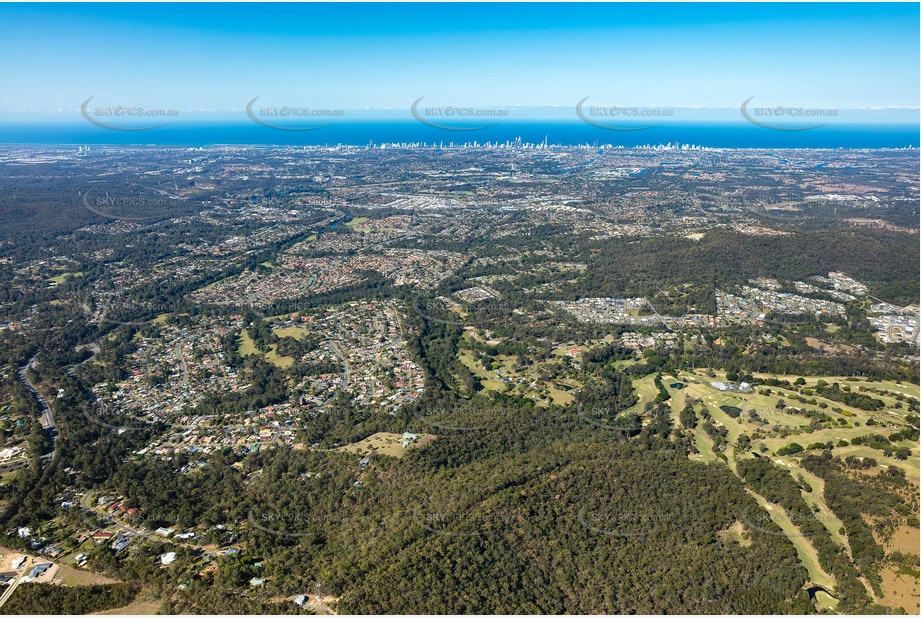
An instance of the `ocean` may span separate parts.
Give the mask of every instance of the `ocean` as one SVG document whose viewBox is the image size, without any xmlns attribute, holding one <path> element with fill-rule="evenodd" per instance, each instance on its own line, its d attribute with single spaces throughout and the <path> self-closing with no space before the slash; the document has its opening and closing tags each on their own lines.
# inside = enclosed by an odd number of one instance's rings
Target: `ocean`
<svg viewBox="0 0 921 618">
<path fill-rule="evenodd" d="M 86 122 L 72 123 L 0 123 L 0 145 L 117 145 L 203 147 L 217 145 L 320 146 L 410 143 L 448 146 L 452 145 L 514 142 L 518 138 L 524 143 L 569 146 L 585 145 L 630 147 L 676 143 L 716 148 L 821 148 L 868 149 L 918 147 L 920 141 L 918 124 L 831 124 L 810 130 L 786 131 L 764 128 L 742 122 L 718 123 L 671 124 L 631 131 L 603 129 L 579 122 L 554 121 L 504 122 L 491 127 L 464 131 L 435 128 L 413 121 L 353 121 L 335 123 L 317 130 L 303 131 L 278 130 L 247 122 L 228 122 L 205 124 L 180 122 L 145 131 L 125 131 L 102 128 Z"/>
</svg>

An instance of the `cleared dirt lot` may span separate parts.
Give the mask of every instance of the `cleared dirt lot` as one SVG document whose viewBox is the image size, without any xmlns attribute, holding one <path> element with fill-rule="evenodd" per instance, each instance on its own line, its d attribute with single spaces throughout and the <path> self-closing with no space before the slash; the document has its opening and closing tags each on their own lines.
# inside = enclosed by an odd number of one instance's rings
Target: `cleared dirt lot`
<svg viewBox="0 0 921 618">
<path fill-rule="evenodd" d="M 27 557 L 25 564 L 16 572 L 27 575 L 36 564 L 49 563 L 55 565 L 38 577 L 33 581 L 41 583 L 53 583 L 68 586 L 83 586 L 97 584 L 110 584 L 119 582 L 102 574 L 87 570 L 75 568 L 63 563 L 59 560 L 53 560 L 44 556 L 40 556 L 0 546 L 0 572 L 13 571 L 11 563 L 17 558 L 23 556 Z"/>
</svg>

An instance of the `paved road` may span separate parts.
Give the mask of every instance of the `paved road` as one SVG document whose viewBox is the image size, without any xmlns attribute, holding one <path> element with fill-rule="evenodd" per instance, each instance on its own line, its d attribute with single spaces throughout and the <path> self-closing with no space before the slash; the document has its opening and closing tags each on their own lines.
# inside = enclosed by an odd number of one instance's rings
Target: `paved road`
<svg viewBox="0 0 921 618">
<path fill-rule="evenodd" d="M 0 599 L 0 608 L 4 605 L 12 595 L 14 591 L 23 580 L 25 576 L 25 572 L 23 572 L 11 583 L 10 583 Z M 25 570 L 25 567 L 22 568 Z"/>
<path fill-rule="evenodd" d="M 185 547 L 194 553 L 202 550 L 201 546 L 173 538 L 164 537 L 144 528 L 130 526 L 116 520 L 114 516 L 110 516 L 106 513 L 101 513 L 92 507 L 95 492 L 89 491 L 80 499 L 80 508 L 86 513 L 95 515 L 113 522 L 103 528 L 98 527 L 85 516 L 84 521 L 89 528 L 99 530 L 114 527 L 131 538 L 139 538 L 160 543 L 172 547 Z"/>
<path fill-rule="evenodd" d="M 329 339 L 330 348 L 334 354 L 338 357 L 344 367 L 343 376 L 343 382 L 333 395 L 323 402 L 322 406 L 326 406 L 335 399 L 338 394 L 348 385 L 350 376 L 350 368 L 344 356 L 335 341 Z"/>
<path fill-rule="evenodd" d="M 342 363 L 344 368 L 343 379 L 343 386 L 347 386 L 349 382 L 350 372 L 350 368 L 345 357 L 344 356 L 335 341 L 329 340 L 330 347 L 334 354 L 339 358 Z"/>
<path fill-rule="evenodd" d="M 188 369 L 182 353 L 181 348 L 178 343 L 175 349 L 175 355 L 180 364 L 181 369 L 182 373 L 182 380 L 183 386 L 187 389 L 189 388 L 188 379 Z"/>
<path fill-rule="evenodd" d="M 28 377 L 27 369 L 36 367 L 36 362 L 37 354 L 30 359 L 28 363 L 19 369 L 19 376 L 21 381 L 33 395 L 38 402 L 42 411 L 41 420 L 42 427 L 50 433 L 52 448 L 51 452 L 43 456 L 43 458 L 53 459 L 56 454 L 56 450 L 54 446 L 57 433 L 53 415 L 53 410 L 31 382 Z"/>
<path fill-rule="evenodd" d="M 652 304 L 648 299 L 644 299 L 647 305 L 665 329 L 671 331 L 672 329 L 668 324 L 666 320 L 661 316 Z"/>
<path fill-rule="evenodd" d="M 139 527 L 135 527 L 119 522 L 113 517 L 95 510 L 92 506 L 92 500 L 95 492 L 89 491 L 80 499 L 80 506 L 83 511 L 112 521 L 113 523 L 106 527 L 116 527 L 121 531 L 137 537 L 175 545 L 188 547 L 194 549 L 200 549 L 199 546 L 190 544 L 160 536 L 155 533 Z M 92 522 L 86 520 L 87 525 Z"/>
<path fill-rule="evenodd" d="M 6 589 L 0 597 L 0 607 L 2 607 L 9 599 L 18 585 L 23 582 L 33 566 L 39 563 L 39 560 L 31 556 L 27 556 L 27 558 L 23 565 L 21 566 L 16 579 L 8 585 Z"/>
<path fill-rule="evenodd" d="M 113 522 L 112 526 L 114 526 L 123 532 L 127 532 L 140 537 L 150 538 L 151 534 L 142 530 L 133 528 L 122 523 L 106 515 L 95 510 L 91 505 L 91 500 L 93 496 L 93 492 L 87 492 L 81 499 L 80 504 L 81 508 L 86 512 L 97 516 L 109 519 Z"/>
<path fill-rule="evenodd" d="M 15 589 L 20 583 L 25 576 L 25 572 L 23 572 L 11 583 L 7 587 L 2 596 L 0 596 L 0 608 L 4 605 L 13 593 Z M 23 571 L 25 571 L 25 567 L 23 567 Z"/>
</svg>

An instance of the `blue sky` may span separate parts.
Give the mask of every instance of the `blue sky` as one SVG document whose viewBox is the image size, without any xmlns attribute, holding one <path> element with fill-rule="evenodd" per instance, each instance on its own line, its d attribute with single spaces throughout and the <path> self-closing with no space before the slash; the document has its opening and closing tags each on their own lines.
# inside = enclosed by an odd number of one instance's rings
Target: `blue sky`
<svg viewBox="0 0 921 618">
<path fill-rule="evenodd" d="M 840 108 L 919 106 L 919 6 L 915 4 L 841 4 L 739 4 L 495 5 L 414 4 L 402 5 L 205 5 L 177 4 L 155 5 L 0 5 L 0 78 L 4 92 L 0 112 L 74 111 L 90 95 L 99 103 L 190 110 L 240 110 L 255 96 L 276 104 L 348 109 L 405 108 L 422 95 L 432 102 L 479 106 L 572 106 L 586 95 L 599 104 L 735 108 L 752 95 L 761 103 Z"/>
</svg>

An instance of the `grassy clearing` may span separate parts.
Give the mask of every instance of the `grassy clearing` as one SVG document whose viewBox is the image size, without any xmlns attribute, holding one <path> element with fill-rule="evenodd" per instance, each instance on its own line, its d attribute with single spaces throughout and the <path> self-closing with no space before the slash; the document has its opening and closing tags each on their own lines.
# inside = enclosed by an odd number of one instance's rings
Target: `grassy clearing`
<svg viewBox="0 0 921 618">
<path fill-rule="evenodd" d="M 242 356 L 257 355 L 262 354 L 256 347 L 254 342 L 246 330 L 242 330 L 240 334 L 240 344 L 237 352 Z"/>
<path fill-rule="evenodd" d="M 397 458 L 402 458 L 408 451 L 427 444 L 437 437 L 430 434 L 418 434 L 418 440 L 409 443 L 404 447 L 402 443 L 403 435 L 396 433 L 378 432 L 358 442 L 341 447 L 336 450 L 362 455 L 379 454 Z"/>
<path fill-rule="evenodd" d="M 47 280 L 52 283 L 59 284 L 63 283 L 68 279 L 72 277 L 82 277 L 85 273 L 78 271 L 71 271 L 67 272 L 64 272 L 49 278 Z"/>
<path fill-rule="evenodd" d="M 310 332 L 307 328 L 296 326 L 288 326 L 290 327 L 277 328 L 273 329 L 273 332 L 280 337 L 289 337 L 300 340 L 307 336 Z"/>
<path fill-rule="evenodd" d="M 85 586 L 99 584 L 107 584 L 118 583 L 117 580 L 109 578 L 102 574 L 82 569 L 77 569 L 65 564 L 59 564 L 59 567 L 52 582 L 67 586 Z"/>
<path fill-rule="evenodd" d="M 551 370 L 552 376 L 542 375 L 542 370 L 547 368 L 548 364 L 559 369 L 559 361 L 555 360 L 542 363 L 536 366 L 521 366 L 519 357 L 512 355 L 499 355 L 491 358 L 493 369 L 488 369 L 478 361 L 471 349 L 460 348 L 457 359 L 476 376 L 484 390 L 532 399 L 536 405 L 544 407 L 551 403 L 562 406 L 568 405 L 576 401 L 572 391 L 581 387 L 582 383 L 570 377 L 559 376 L 557 370 Z M 476 338 L 476 334 L 467 332 L 464 336 L 470 338 Z M 563 355 L 570 350 L 564 346 Z"/>
<path fill-rule="evenodd" d="M 292 357 L 278 355 L 277 350 L 277 345 L 272 344 L 269 351 L 265 355 L 265 359 L 269 362 L 280 368 L 285 369 L 294 365 L 295 359 Z"/>
<path fill-rule="evenodd" d="M 295 361 L 293 357 L 281 356 L 277 354 L 277 344 L 272 344 L 268 352 L 264 353 L 258 349 L 247 331 L 243 330 L 240 335 L 240 344 L 237 352 L 242 356 L 251 356 L 249 355 L 263 356 L 265 360 L 280 368 L 287 368 L 293 365 Z"/>
<path fill-rule="evenodd" d="M 568 392 L 557 388 L 554 384 L 549 384 L 547 388 L 548 388 L 549 395 L 553 403 L 560 406 L 565 406 L 570 404 L 575 401 L 575 397 Z"/>
<path fill-rule="evenodd" d="M 884 595 L 880 600 L 880 604 L 889 607 L 903 609 L 908 615 L 918 615 L 921 608 L 921 583 L 918 576 L 918 570 L 902 569 L 893 564 L 881 570 L 881 585 Z M 896 552 L 914 556 L 916 565 L 919 554 L 919 529 L 908 525 L 900 525 L 889 539 L 881 541 L 888 556 Z"/>
<path fill-rule="evenodd" d="M 464 349 L 459 352 L 459 359 L 479 380 L 484 389 L 494 392 L 503 393 L 507 390 L 505 383 L 496 378 L 495 374 L 490 372 L 480 365 L 475 359 L 472 351 Z"/>
<path fill-rule="evenodd" d="M 901 574 L 893 567 L 887 567 L 881 571 L 881 585 L 884 595 L 879 601 L 880 605 L 892 608 L 901 608 L 909 615 L 919 615 L 921 608 L 918 580 L 907 574 Z"/>
<path fill-rule="evenodd" d="M 744 548 L 753 545 L 747 530 L 742 522 L 736 520 L 728 529 L 717 534 L 718 537 L 737 543 Z"/>
<path fill-rule="evenodd" d="M 368 221 L 368 217 L 357 217 L 344 224 L 348 229 L 361 232 L 367 229 L 363 224 Z"/>
<path fill-rule="evenodd" d="M 218 286 L 222 284 L 236 279 L 240 275 L 231 275 L 231 276 L 221 279 L 200 288 L 198 289 L 205 290 L 209 290 Z"/>
</svg>

